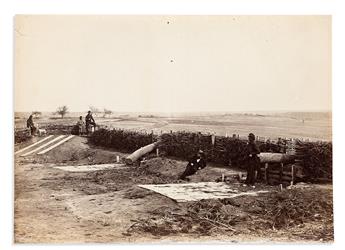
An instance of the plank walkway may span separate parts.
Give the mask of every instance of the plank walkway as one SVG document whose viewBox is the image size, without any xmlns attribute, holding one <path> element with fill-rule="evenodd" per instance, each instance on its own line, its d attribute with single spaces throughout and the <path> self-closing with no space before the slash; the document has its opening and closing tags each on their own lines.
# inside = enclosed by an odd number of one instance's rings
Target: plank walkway
<svg viewBox="0 0 345 250">
<path fill-rule="evenodd" d="M 27 156 L 40 150 L 43 148 L 44 148 L 53 143 L 63 138 L 64 136 L 65 135 L 61 135 L 48 142 L 40 146 L 39 147 L 32 150 L 26 153 L 21 155 L 22 157 Z"/>
<path fill-rule="evenodd" d="M 71 139 L 75 136 L 73 135 L 68 136 L 67 138 L 65 138 L 57 143 L 48 148 L 43 150 L 44 151 L 39 152 L 38 155 L 44 154 L 44 153 L 48 152 L 58 146 Z"/>
<path fill-rule="evenodd" d="M 54 135 L 50 135 L 30 145 L 15 152 L 15 155 L 20 153 L 33 147 L 47 140 L 53 136 Z"/>
</svg>

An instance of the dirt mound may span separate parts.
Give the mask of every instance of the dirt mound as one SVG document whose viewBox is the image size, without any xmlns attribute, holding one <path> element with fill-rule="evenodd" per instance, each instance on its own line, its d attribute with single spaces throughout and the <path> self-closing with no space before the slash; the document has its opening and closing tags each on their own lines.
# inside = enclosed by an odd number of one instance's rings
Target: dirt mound
<svg viewBox="0 0 345 250">
<path fill-rule="evenodd" d="M 130 199 L 140 199 L 148 196 L 154 194 L 154 192 L 149 190 L 143 189 L 138 187 L 134 187 L 127 190 L 126 191 L 123 197 L 123 198 Z"/>
<path fill-rule="evenodd" d="M 174 183 L 178 182 L 177 176 L 170 166 L 171 170 L 160 173 L 159 170 L 165 163 L 163 162 L 170 160 L 158 158 L 150 160 L 146 164 L 142 165 L 138 164 L 128 168 L 122 169 L 110 169 L 84 173 L 59 171 L 53 176 L 45 178 L 46 183 L 44 185 L 53 189 L 70 188 L 88 194 L 100 194 L 108 192 L 112 192 L 126 189 L 130 189 L 125 197 L 125 198 L 132 199 L 143 197 L 149 194 L 149 191 L 143 191 L 140 189 L 132 186 L 139 184 L 157 184 Z M 109 162 L 114 162 L 114 154 L 112 153 L 99 151 L 94 154 L 93 151 L 84 151 L 80 149 L 71 149 L 67 156 L 67 159 L 77 153 L 82 157 L 78 160 L 68 161 L 63 161 L 64 157 L 59 159 L 66 165 L 82 165 L 82 163 L 90 164 L 90 161 L 88 153 L 92 153 L 92 156 L 99 160 L 101 163 L 105 163 L 104 159 Z M 97 163 L 97 161 L 93 161 L 92 163 Z"/>
<path fill-rule="evenodd" d="M 87 173 L 87 178 L 93 182 L 103 185 L 107 187 L 114 185 L 119 189 L 123 189 L 131 187 L 135 184 L 159 184 L 174 183 L 178 182 L 176 173 L 172 170 L 160 172 L 158 168 L 162 168 L 165 163 L 158 159 L 156 160 L 151 160 L 144 164 L 136 165 L 126 169 L 114 169 Z"/>
<path fill-rule="evenodd" d="M 175 183 L 179 176 L 184 172 L 188 162 L 186 161 L 177 160 L 169 158 L 159 157 L 155 157 L 141 162 L 140 167 L 145 168 L 147 173 L 157 173 L 161 176 L 175 178 Z M 209 164 L 206 168 L 200 170 L 193 175 L 189 177 L 190 182 L 200 182 L 215 181 L 222 178 L 222 173 L 226 173 L 226 168 L 222 169 L 218 167 L 214 167 L 214 165 Z"/>
<path fill-rule="evenodd" d="M 87 139 L 88 138 L 76 136 L 75 137 L 50 151 L 42 155 L 36 155 L 34 154 L 29 156 L 24 159 L 19 159 L 19 161 L 24 162 L 47 163 L 53 163 L 57 165 L 84 165 L 93 164 L 112 163 L 116 163 L 116 156 L 119 156 L 121 160 L 126 154 L 121 153 L 110 150 L 92 146 L 88 144 Z"/>
<path fill-rule="evenodd" d="M 185 168 L 187 163 L 183 161 L 179 161 L 171 159 L 158 157 L 156 158 L 149 159 L 140 163 L 139 168 L 144 172 L 150 174 L 158 174 L 159 176 L 166 177 L 178 178 L 179 174 L 184 171 Z"/>
</svg>

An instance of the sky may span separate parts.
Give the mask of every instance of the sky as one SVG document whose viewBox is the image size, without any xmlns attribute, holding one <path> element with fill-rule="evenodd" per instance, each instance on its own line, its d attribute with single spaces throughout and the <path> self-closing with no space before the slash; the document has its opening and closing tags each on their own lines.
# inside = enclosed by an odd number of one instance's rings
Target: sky
<svg viewBox="0 0 345 250">
<path fill-rule="evenodd" d="M 331 90 L 331 16 L 62 16 L 16 15 L 14 29 L 15 43 L 15 111 L 55 111 L 59 106 L 66 105 L 70 111 L 86 111 L 91 106 L 110 109 L 116 112 L 180 112 L 283 111 L 332 110 Z"/>
</svg>

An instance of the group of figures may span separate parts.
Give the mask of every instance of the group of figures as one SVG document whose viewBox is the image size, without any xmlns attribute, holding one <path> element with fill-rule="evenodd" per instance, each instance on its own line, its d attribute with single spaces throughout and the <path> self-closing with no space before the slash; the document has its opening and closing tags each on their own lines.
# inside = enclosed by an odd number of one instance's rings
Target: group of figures
<svg viewBox="0 0 345 250">
<path fill-rule="evenodd" d="M 78 121 L 76 125 L 78 128 L 78 135 L 82 135 L 86 134 L 87 136 L 90 132 L 94 131 L 93 130 L 96 126 L 96 124 L 91 112 L 92 111 L 88 111 L 88 113 L 85 118 L 85 122 L 84 123 L 83 118 L 84 117 L 80 116 Z"/>
<path fill-rule="evenodd" d="M 246 180 L 244 185 L 249 185 L 255 188 L 255 184 L 258 176 L 260 172 L 260 160 L 258 156 L 261 152 L 255 142 L 255 136 L 252 132 L 248 135 L 247 150 L 246 149 L 247 157 L 247 175 Z M 188 176 L 194 175 L 197 171 L 202 169 L 206 167 L 206 160 L 205 153 L 201 150 L 199 150 L 196 155 L 192 157 L 189 161 L 184 172 L 180 175 L 179 179 L 184 180 L 189 180 Z"/>
<path fill-rule="evenodd" d="M 85 123 L 82 116 L 80 116 L 78 121 L 77 122 L 76 126 L 78 127 L 78 135 L 88 135 L 92 132 L 93 132 L 96 125 L 95 121 L 90 110 L 85 117 Z M 33 120 L 33 115 L 30 115 L 28 119 L 27 120 L 27 128 L 31 129 L 30 130 L 30 134 L 33 136 L 36 135 L 39 129 L 38 128 L 38 124 L 35 124 Z"/>
</svg>

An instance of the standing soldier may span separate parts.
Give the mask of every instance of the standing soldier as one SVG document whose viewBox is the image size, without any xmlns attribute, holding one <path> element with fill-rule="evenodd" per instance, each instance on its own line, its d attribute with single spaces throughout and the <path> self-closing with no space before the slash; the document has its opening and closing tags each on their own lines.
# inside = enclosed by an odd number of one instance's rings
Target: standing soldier
<svg viewBox="0 0 345 250">
<path fill-rule="evenodd" d="M 248 136 L 247 151 L 248 155 L 247 156 L 247 176 L 245 184 L 250 185 L 254 188 L 255 188 L 256 175 L 256 171 L 258 171 L 260 166 L 260 160 L 258 156 L 259 153 L 260 155 L 260 151 L 257 146 L 255 142 L 255 135 L 251 132 Z"/>
<path fill-rule="evenodd" d="M 33 121 L 33 115 L 30 115 L 27 121 L 27 128 L 30 128 L 31 135 L 33 136 L 35 134 L 36 130 L 36 128 Z"/>
<path fill-rule="evenodd" d="M 95 127 L 96 125 L 95 121 L 91 113 L 91 111 L 88 111 L 88 113 L 85 118 L 86 126 L 86 132 L 88 135 L 90 131 L 89 130 L 89 126 L 91 125 Z"/>
</svg>

